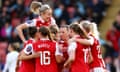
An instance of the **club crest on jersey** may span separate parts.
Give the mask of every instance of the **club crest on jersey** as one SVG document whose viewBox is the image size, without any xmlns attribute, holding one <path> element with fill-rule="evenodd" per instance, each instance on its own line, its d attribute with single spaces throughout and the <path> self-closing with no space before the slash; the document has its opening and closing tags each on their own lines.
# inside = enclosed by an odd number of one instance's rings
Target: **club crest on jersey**
<svg viewBox="0 0 120 72">
<path fill-rule="evenodd" d="M 26 51 L 29 52 L 32 50 L 32 46 L 28 46 Z"/>
</svg>

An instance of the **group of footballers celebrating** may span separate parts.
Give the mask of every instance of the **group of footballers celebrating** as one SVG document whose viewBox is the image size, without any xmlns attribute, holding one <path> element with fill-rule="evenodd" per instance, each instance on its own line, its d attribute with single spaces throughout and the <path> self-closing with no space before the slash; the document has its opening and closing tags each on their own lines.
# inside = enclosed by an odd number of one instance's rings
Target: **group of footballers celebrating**
<svg viewBox="0 0 120 72">
<path fill-rule="evenodd" d="M 100 48 L 99 37 L 99 32 L 98 32 L 96 24 L 88 21 L 82 21 L 79 23 L 75 23 L 71 24 L 68 26 L 62 26 L 59 28 L 58 28 L 54 19 L 52 16 L 52 10 L 50 6 L 46 4 L 43 4 L 40 2 L 33 1 L 31 4 L 30 8 L 32 12 L 39 15 L 38 17 L 33 19 L 33 20 L 26 21 L 25 23 L 21 24 L 16 28 L 18 32 L 20 37 L 24 44 L 24 46 L 23 50 L 19 54 L 17 63 L 16 72 L 106 72 L 105 67 Z M 25 38 L 23 34 L 22 30 L 28 28 L 29 39 L 27 41 Z"/>
</svg>

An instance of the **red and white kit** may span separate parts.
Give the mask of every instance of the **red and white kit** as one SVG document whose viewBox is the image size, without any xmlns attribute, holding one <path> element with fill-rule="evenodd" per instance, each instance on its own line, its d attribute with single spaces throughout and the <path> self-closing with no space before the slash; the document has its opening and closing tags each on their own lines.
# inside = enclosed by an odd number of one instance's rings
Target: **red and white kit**
<svg viewBox="0 0 120 72">
<path fill-rule="evenodd" d="M 59 50 L 56 42 L 51 41 L 47 39 L 41 39 L 35 43 L 34 46 L 34 50 L 35 52 L 39 52 L 40 53 L 40 57 L 36 58 L 36 71 L 34 72 L 58 72 L 56 60 L 55 56 L 57 55 L 61 55 L 63 54 L 59 53 L 58 49 Z"/>
<path fill-rule="evenodd" d="M 36 18 L 35 19 L 26 21 L 25 24 L 29 27 L 30 27 L 37 26 L 35 27 L 45 26 L 56 25 L 55 19 L 51 17 L 48 22 L 45 22 L 40 16 Z"/>
<path fill-rule="evenodd" d="M 89 65 L 90 67 L 91 72 L 104 72 L 105 65 L 104 60 L 103 60 L 101 51 L 100 47 L 99 40 L 97 40 L 94 36 L 90 36 L 94 39 L 94 44 L 89 48 L 91 48 L 91 52 L 93 57 L 93 62 Z"/>
<path fill-rule="evenodd" d="M 75 51 L 76 55 L 75 53 L 75 60 L 72 64 L 71 67 L 70 72 L 89 72 L 89 68 L 87 60 L 89 60 L 86 58 L 88 58 L 87 54 L 88 56 L 89 47 L 81 44 L 77 42 L 72 42 L 68 48 L 68 54 L 70 50 L 71 51 Z M 76 36 L 78 39 L 80 38 Z"/>
<path fill-rule="evenodd" d="M 20 67 L 19 72 L 35 72 L 35 59 L 31 59 L 29 60 L 22 60 L 21 63 Z M 33 39 L 29 39 L 24 46 L 26 48 L 23 49 L 24 53 L 26 53 L 28 55 L 33 54 L 33 46 L 34 40 Z"/>
</svg>

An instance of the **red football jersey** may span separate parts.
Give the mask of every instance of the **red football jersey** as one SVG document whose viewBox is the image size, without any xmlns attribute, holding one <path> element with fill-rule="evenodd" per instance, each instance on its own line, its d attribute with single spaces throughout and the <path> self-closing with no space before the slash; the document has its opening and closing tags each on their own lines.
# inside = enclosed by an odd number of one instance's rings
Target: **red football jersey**
<svg viewBox="0 0 120 72">
<path fill-rule="evenodd" d="M 63 71 L 64 64 L 65 62 L 68 58 L 68 51 L 67 53 L 68 47 L 68 43 L 64 41 L 60 40 L 58 43 L 60 46 L 61 44 L 63 56 L 64 57 L 64 61 L 58 64 L 58 71 L 61 72 Z"/>
<path fill-rule="evenodd" d="M 48 40 L 41 40 L 37 41 L 34 45 L 34 50 L 35 52 L 39 52 L 40 53 L 40 57 L 36 58 L 36 72 L 57 72 L 58 70 L 57 69 L 57 65 L 55 57 L 56 45 L 56 43 L 52 41 Z"/>
<path fill-rule="evenodd" d="M 45 22 L 40 16 L 36 18 L 35 19 L 26 21 L 25 23 L 28 27 L 37 26 L 35 27 L 45 26 L 56 25 L 55 19 L 51 17 L 50 19 L 49 17 L 49 21 Z"/>
<path fill-rule="evenodd" d="M 87 56 L 89 52 L 89 46 L 87 46 L 83 45 L 78 42 L 74 42 L 71 44 L 70 45 L 68 48 L 69 48 L 68 51 L 69 52 L 71 50 L 75 50 L 75 61 L 73 61 L 73 63 L 71 65 L 70 72 L 89 72 L 89 68 L 87 60 L 89 60 L 87 58 L 89 57 Z M 76 36 L 76 38 L 81 38 L 78 36 Z M 74 44 L 73 45 L 73 43 L 74 43 Z"/>
<path fill-rule="evenodd" d="M 51 17 L 48 22 L 44 22 L 38 17 L 36 20 L 36 27 L 45 26 L 50 26 L 51 21 Z"/>
<path fill-rule="evenodd" d="M 22 60 L 21 63 L 20 67 L 19 72 L 35 72 L 35 59 L 31 59 L 29 60 Z M 31 51 L 32 49 L 33 48 L 28 46 L 28 45 L 33 43 L 33 40 L 31 39 L 29 40 L 28 40 L 26 44 L 24 46 L 26 51 L 28 55 L 33 53 Z"/>
<path fill-rule="evenodd" d="M 59 41 L 58 44 L 62 46 L 62 51 L 64 59 L 67 60 L 68 59 L 68 55 L 67 51 L 68 47 L 68 43 L 64 41 Z"/>
<path fill-rule="evenodd" d="M 91 52 L 93 57 L 93 61 L 90 65 L 90 67 L 91 69 L 97 67 L 101 67 L 105 68 L 105 64 L 103 59 L 102 56 L 101 50 L 100 47 L 99 40 L 98 40 L 93 36 L 92 36 L 94 39 L 94 43 L 91 47 Z"/>
<path fill-rule="evenodd" d="M 87 58 L 88 48 L 85 48 L 87 47 L 80 44 L 81 43 L 76 43 L 77 46 L 76 51 L 75 61 L 72 63 L 71 68 L 71 72 L 89 72 L 89 68 L 87 62 Z"/>
</svg>

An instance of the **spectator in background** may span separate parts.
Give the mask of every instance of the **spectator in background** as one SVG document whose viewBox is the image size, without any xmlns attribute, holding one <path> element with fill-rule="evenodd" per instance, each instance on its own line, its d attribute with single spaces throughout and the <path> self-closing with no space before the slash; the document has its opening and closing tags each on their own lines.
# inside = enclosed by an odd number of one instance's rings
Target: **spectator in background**
<svg viewBox="0 0 120 72">
<path fill-rule="evenodd" d="M 3 72 L 8 72 L 6 71 L 11 72 L 15 72 L 16 65 L 17 59 L 17 58 L 19 54 L 17 51 L 19 47 L 19 44 L 15 43 L 11 43 L 11 45 L 10 43 L 8 49 L 9 53 L 7 54 L 6 61 L 6 62 Z"/>
<path fill-rule="evenodd" d="M 60 23 L 60 27 L 66 25 L 67 25 L 67 24 L 66 20 L 62 19 Z"/>
<path fill-rule="evenodd" d="M 5 5 L 8 9 L 7 11 L 9 12 L 9 8 L 11 7 L 10 2 L 11 4 L 10 0 L 5 0 L 3 4 L 4 7 Z"/>
<path fill-rule="evenodd" d="M 58 22 L 59 25 L 60 22 L 60 18 L 63 13 L 63 12 L 65 8 L 63 4 L 59 4 L 57 8 L 56 7 L 53 13 L 57 22 Z"/>
<path fill-rule="evenodd" d="M 111 56 L 108 56 L 105 58 L 106 68 L 109 72 L 116 72 L 116 70 L 115 66 L 113 62 L 113 60 Z"/>
<path fill-rule="evenodd" d="M 12 26 L 8 23 L 10 22 L 6 22 L 5 25 L 5 30 L 6 36 L 9 40 L 11 37 Z"/>
<path fill-rule="evenodd" d="M 64 9 L 64 5 L 63 4 L 59 4 L 57 8 L 54 9 L 54 14 L 55 18 L 59 19 L 62 14 Z"/>
<path fill-rule="evenodd" d="M 0 32 L 1 36 L 1 37 L 5 37 L 9 39 L 11 36 L 10 32 L 11 33 L 12 26 L 10 26 L 9 22 L 6 22 L 4 26 L 2 27 Z"/>
<path fill-rule="evenodd" d="M 64 4 L 66 6 L 70 5 L 71 1 L 72 0 L 60 0 L 62 4 Z"/>
<path fill-rule="evenodd" d="M 80 14 L 85 15 L 86 11 L 85 13 L 85 1 L 83 0 L 79 0 L 81 1 L 77 1 L 76 4 L 77 4 L 79 13 L 82 13 Z"/>
<path fill-rule="evenodd" d="M 116 47 L 117 51 L 116 51 L 118 55 L 117 59 L 116 57 L 115 60 L 115 65 L 117 69 L 117 72 L 119 72 L 120 70 L 120 11 L 119 11 L 117 16 L 116 19 L 116 20 L 113 24 L 114 30 L 115 28 L 116 41 Z"/>
<path fill-rule="evenodd" d="M 109 44 L 110 45 L 114 48 L 114 52 L 115 50 L 114 56 L 118 56 L 120 53 L 120 12 L 119 12 L 116 18 L 116 21 L 114 23 L 112 28 L 107 32 L 106 39 L 108 40 Z"/>
<path fill-rule="evenodd" d="M 25 13 L 24 0 L 17 0 L 17 3 L 13 5 L 10 9 L 11 13 L 12 13 L 12 17 L 17 17 L 22 18 L 23 17 Z"/>
<path fill-rule="evenodd" d="M 69 19 L 68 17 L 68 24 L 72 23 L 72 22 L 80 19 L 81 15 L 78 11 L 78 9 L 73 5 L 69 5 L 71 6 L 67 7 L 67 11 Z"/>
<path fill-rule="evenodd" d="M 8 10 L 8 7 L 4 6 L 3 8 L 2 6 L 2 12 L 0 14 L 0 20 L 1 24 L 0 25 L 3 25 L 4 27 L 4 23 L 8 21 L 10 22 L 10 13 L 6 10 Z"/>
<path fill-rule="evenodd" d="M 119 56 L 115 58 L 114 63 L 114 64 L 116 68 L 116 72 L 120 72 L 120 54 Z"/>
<path fill-rule="evenodd" d="M 117 16 L 116 17 L 115 23 L 114 21 L 112 28 L 107 32 L 106 38 L 108 41 L 109 47 L 110 45 L 113 49 L 113 51 L 111 51 L 113 55 L 113 56 L 115 59 L 114 60 L 114 64 L 116 68 L 116 71 L 119 72 L 120 70 L 120 11 L 119 11 Z"/>
<path fill-rule="evenodd" d="M 0 72 L 1 72 L 2 69 L 3 71 L 3 67 L 5 62 L 6 52 L 8 44 L 8 43 L 5 38 L 1 38 L 0 36 Z"/>
<path fill-rule="evenodd" d="M 87 7 L 86 10 L 86 16 L 85 14 L 86 19 L 92 22 L 96 22 L 94 21 L 95 19 L 93 15 L 93 9 L 89 7 Z"/>
<path fill-rule="evenodd" d="M 116 20 L 113 25 L 114 26 L 116 30 L 120 31 L 120 11 L 119 11 L 117 16 L 116 19 Z"/>
<path fill-rule="evenodd" d="M 103 1 L 101 0 L 91 0 L 93 1 L 89 0 L 88 1 L 88 7 L 92 8 L 93 10 L 93 16 L 95 17 L 95 21 L 98 25 L 102 19 L 103 15 L 103 13 L 105 10 L 105 6 Z"/>
</svg>

